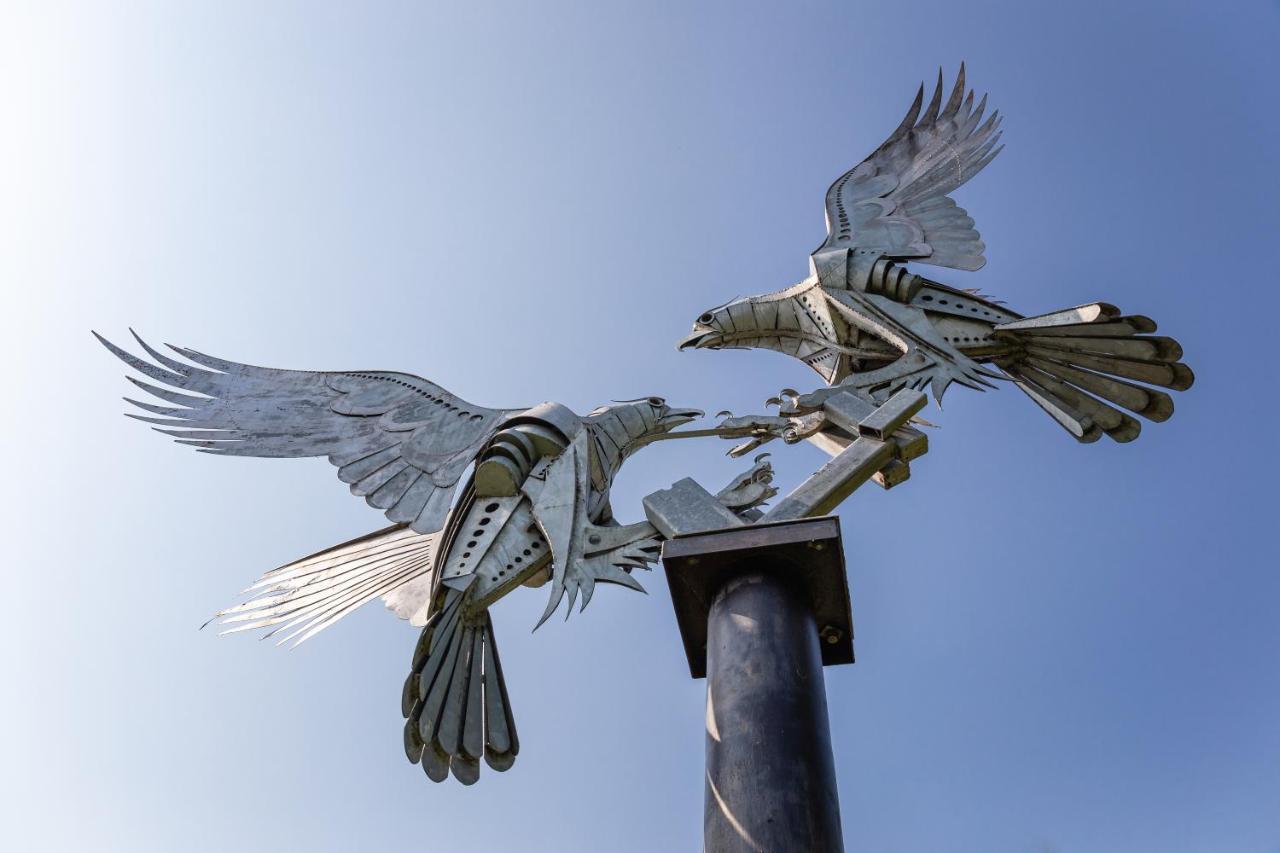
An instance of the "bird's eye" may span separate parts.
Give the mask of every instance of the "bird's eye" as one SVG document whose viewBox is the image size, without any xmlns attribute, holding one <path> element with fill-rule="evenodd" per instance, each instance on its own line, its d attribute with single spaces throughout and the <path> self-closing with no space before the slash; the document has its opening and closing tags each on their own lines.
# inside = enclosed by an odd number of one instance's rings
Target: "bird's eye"
<svg viewBox="0 0 1280 853">
<path fill-rule="evenodd" d="M 707 312 L 698 317 L 697 322 L 705 325 L 709 325 L 713 320 L 713 316 L 711 312 Z"/>
<path fill-rule="evenodd" d="M 660 407 L 665 405 L 665 399 L 658 397 L 651 397 L 647 400 L 652 406 L 656 407 Z"/>
</svg>

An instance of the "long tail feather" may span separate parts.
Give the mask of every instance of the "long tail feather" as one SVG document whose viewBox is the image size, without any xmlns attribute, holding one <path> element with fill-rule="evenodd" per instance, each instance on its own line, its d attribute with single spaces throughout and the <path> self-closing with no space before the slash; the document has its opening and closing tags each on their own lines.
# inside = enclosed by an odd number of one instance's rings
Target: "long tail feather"
<svg viewBox="0 0 1280 853">
<path fill-rule="evenodd" d="M 380 596 L 384 598 L 432 572 L 437 535 L 419 534 L 402 525 L 396 525 L 317 553 L 268 572 L 246 590 L 251 596 L 242 603 L 221 611 L 212 618 L 225 627 L 220 633 L 227 634 L 271 628 L 264 637 L 285 634 L 279 642 L 298 645 L 360 606 Z M 402 604 L 397 612 L 407 616 L 407 606 Z"/>
<path fill-rule="evenodd" d="M 1094 441 L 1103 433 L 1121 443 L 1138 437 L 1141 423 L 1118 409 L 1125 409 L 1157 423 L 1168 419 L 1174 411 L 1173 399 L 1166 393 L 1137 383 L 1184 391 L 1195 382 L 1191 368 L 1179 361 L 1184 353 L 1180 344 L 1172 338 L 1150 334 L 1156 330 L 1155 322 L 1141 315 L 1121 315 L 1119 309 L 1104 303 L 1091 304 L 996 325 L 991 336 L 1013 346 L 1013 352 L 996 362 L 1020 388 L 1080 442 Z"/>
<path fill-rule="evenodd" d="M 1016 385 L 1044 411 L 1081 443 L 1091 443 L 1100 439 L 1101 431 L 1088 416 L 1071 407 L 1068 403 L 1046 392 L 1033 382 L 1028 381 L 1017 368 L 1010 367 L 1007 372 Z"/>
<path fill-rule="evenodd" d="M 1052 375 L 1025 364 L 1019 372 L 1023 378 L 1034 383 L 1043 391 L 1089 417 L 1095 425 L 1115 441 L 1122 443 L 1134 440 L 1140 434 L 1141 426 L 1135 419 L 1107 405 Z"/>
<path fill-rule="evenodd" d="M 511 767 L 520 748 L 494 640 L 492 622 L 486 610 L 474 615 L 466 612 L 466 592 L 448 590 L 443 607 L 422 632 L 402 697 L 402 711 L 406 719 L 404 738 L 406 754 L 412 762 L 421 764 L 428 778 L 441 783 L 451 772 L 461 783 L 471 785 L 479 778 L 481 757 L 497 772 Z"/>
<path fill-rule="evenodd" d="M 1146 388 L 1111 377 L 1072 367 L 1061 363 L 1045 361 L 1032 357 L 1027 359 L 1028 364 L 1058 377 L 1081 389 L 1125 408 L 1153 422 L 1163 422 L 1171 416 L 1174 410 L 1174 404 L 1169 394 L 1155 389 Z"/>
</svg>

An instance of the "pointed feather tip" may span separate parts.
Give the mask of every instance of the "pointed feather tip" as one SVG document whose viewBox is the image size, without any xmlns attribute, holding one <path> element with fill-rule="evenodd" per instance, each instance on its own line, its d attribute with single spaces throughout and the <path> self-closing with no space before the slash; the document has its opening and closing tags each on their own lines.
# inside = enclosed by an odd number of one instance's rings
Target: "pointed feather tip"
<svg viewBox="0 0 1280 853">
<path fill-rule="evenodd" d="M 151 350 L 151 347 L 145 342 L 134 328 L 131 326 L 127 328 L 130 334 L 140 346 L 149 351 Z"/>
<path fill-rule="evenodd" d="M 913 101 L 899 125 L 889 136 L 881 146 L 881 149 L 895 142 L 909 132 L 915 125 L 923 101 L 924 85 L 922 81 Z"/>
<path fill-rule="evenodd" d="M 180 419 L 174 419 L 158 418 L 141 415 L 131 412 L 122 412 L 123 416 L 145 423 L 171 427 L 176 427 L 189 426 L 187 421 Z M 153 426 L 152 429 L 163 432 L 159 427 Z"/>
<path fill-rule="evenodd" d="M 916 128 L 921 128 L 934 123 L 937 119 L 941 102 L 943 82 L 943 75 L 942 68 L 939 67 L 938 75 L 935 89 L 925 113 L 916 124 Z"/>
<path fill-rule="evenodd" d="M 129 354 L 120 347 L 94 330 L 91 330 L 91 334 L 110 352 L 123 360 L 128 361 Z"/>
<path fill-rule="evenodd" d="M 115 355 L 123 360 L 127 360 L 132 357 L 131 354 L 95 330 L 91 329 L 90 332 L 99 343 Z M 136 337 L 138 336 L 130 329 L 129 331 Z"/>
<path fill-rule="evenodd" d="M 537 631 L 550 617 L 555 611 L 558 606 L 563 595 L 563 591 L 561 591 L 560 596 L 554 599 L 549 605 L 537 622 L 531 630 L 531 634 Z"/>
<path fill-rule="evenodd" d="M 212 375 L 198 367 L 178 361 L 164 354 L 146 342 L 131 326 L 128 330 L 143 350 L 157 362 L 169 369 L 183 376 L 190 377 L 197 374 L 204 375 Z M 180 355 L 186 355 L 170 345 L 165 345 Z"/>
<path fill-rule="evenodd" d="M 954 117 L 958 112 L 964 95 L 965 87 L 965 62 L 961 61 L 957 77 L 950 96 L 942 114 L 948 120 Z"/>
</svg>

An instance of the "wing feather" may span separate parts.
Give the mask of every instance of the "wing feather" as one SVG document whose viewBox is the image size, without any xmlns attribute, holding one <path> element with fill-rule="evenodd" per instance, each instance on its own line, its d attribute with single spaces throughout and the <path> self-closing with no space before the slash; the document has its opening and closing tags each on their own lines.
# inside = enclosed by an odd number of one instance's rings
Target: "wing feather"
<svg viewBox="0 0 1280 853">
<path fill-rule="evenodd" d="M 979 126 L 986 107 L 985 94 L 973 109 L 974 92 L 966 89 L 964 64 L 943 107 L 943 80 L 941 70 L 928 106 L 920 113 L 924 90 L 921 86 L 902 123 L 869 157 L 834 181 L 826 196 L 828 238 L 815 254 L 840 249 L 879 249 L 887 256 L 971 271 L 985 265 L 983 244 L 970 216 L 947 196 L 990 163 L 1000 151 L 999 113 L 995 112 Z"/>
<path fill-rule="evenodd" d="M 518 410 L 496 410 L 471 404 L 432 382 L 409 374 L 379 371 L 313 372 L 266 368 L 220 359 L 188 348 L 166 345 L 183 361 L 161 352 L 134 333 L 137 343 L 153 361 L 143 360 L 94 333 L 102 344 L 135 371 L 158 385 L 128 376 L 135 386 L 171 405 L 161 406 L 124 398 L 147 415 L 129 413 L 131 417 L 156 425 L 157 430 L 201 451 L 221 455 L 287 458 L 325 455 L 339 470 L 339 478 L 395 522 L 409 524 L 416 533 L 432 533 L 442 528 L 453 491 L 464 470 L 506 417 Z"/>
</svg>

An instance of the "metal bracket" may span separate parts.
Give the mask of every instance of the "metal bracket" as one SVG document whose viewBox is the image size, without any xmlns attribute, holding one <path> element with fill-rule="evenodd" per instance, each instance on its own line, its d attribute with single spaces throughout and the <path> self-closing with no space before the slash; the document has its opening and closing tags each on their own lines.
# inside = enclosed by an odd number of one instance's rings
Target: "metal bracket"
<svg viewBox="0 0 1280 853">
<path fill-rule="evenodd" d="M 864 398 L 847 391 L 833 395 L 823 402 L 823 413 L 848 439 L 825 432 L 817 434 L 809 439 L 835 454 L 833 458 L 781 501 L 763 517 L 766 523 L 825 515 L 831 512 L 864 482 L 873 478 L 887 489 L 909 478 L 909 461 L 927 451 L 927 440 L 923 434 L 904 425 L 925 405 L 927 398 L 922 392 L 903 389 L 878 408 Z M 820 435 L 825 438 L 814 441 Z"/>
<path fill-rule="evenodd" d="M 905 481 L 910 475 L 909 462 L 927 452 L 927 436 L 905 424 L 925 405 L 927 398 L 922 392 L 902 389 L 880 406 L 849 390 L 841 391 L 826 398 L 820 412 L 815 413 L 826 425 L 808 436 L 808 440 L 832 454 L 833 458 L 762 517 L 762 522 L 771 523 L 825 515 L 831 512 L 860 485 L 870 478 L 886 489 Z M 643 498 L 647 519 L 667 539 L 713 530 L 724 530 L 743 526 L 746 522 L 691 478 L 687 478 Z"/>
<path fill-rule="evenodd" d="M 706 676 L 707 619 L 713 598 L 725 582 L 747 569 L 776 571 L 803 593 L 817 625 L 823 666 L 854 663 L 853 630 L 849 594 L 838 518 L 831 517 L 770 524 L 766 523 L 680 537 L 663 543 L 662 558 L 691 675 L 698 679 Z"/>
<path fill-rule="evenodd" d="M 667 539 L 712 530 L 718 530 L 744 526 L 744 522 L 693 479 L 685 477 L 667 489 L 655 492 L 645 497 L 642 503 L 649 522 Z"/>
</svg>

